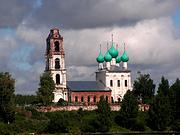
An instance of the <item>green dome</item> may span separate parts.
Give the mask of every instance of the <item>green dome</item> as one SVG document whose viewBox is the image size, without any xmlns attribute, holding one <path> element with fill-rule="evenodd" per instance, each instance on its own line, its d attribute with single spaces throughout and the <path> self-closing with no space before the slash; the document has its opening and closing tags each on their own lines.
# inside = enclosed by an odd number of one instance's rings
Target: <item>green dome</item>
<svg viewBox="0 0 180 135">
<path fill-rule="evenodd" d="M 121 57 L 118 55 L 116 58 L 116 63 L 120 63 L 121 61 Z"/>
<path fill-rule="evenodd" d="M 106 62 L 110 62 L 112 60 L 112 56 L 110 55 L 109 51 L 107 51 L 104 58 Z"/>
<path fill-rule="evenodd" d="M 113 43 L 111 47 L 109 50 L 109 52 L 112 57 L 112 58 L 116 58 L 118 56 L 118 52 L 115 48 Z"/>
<path fill-rule="evenodd" d="M 121 55 L 121 60 L 124 62 L 128 62 L 129 58 L 127 55 L 126 51 L 125 50 L 122 56 Z"/>
<path fill-rule="evenodd" d="M 97 58 L 96 59 L 97 62 L 99 63 L 103 63 L 104 62 L 104 58 L 101 52 L 100 52 Z"/>
</svg>

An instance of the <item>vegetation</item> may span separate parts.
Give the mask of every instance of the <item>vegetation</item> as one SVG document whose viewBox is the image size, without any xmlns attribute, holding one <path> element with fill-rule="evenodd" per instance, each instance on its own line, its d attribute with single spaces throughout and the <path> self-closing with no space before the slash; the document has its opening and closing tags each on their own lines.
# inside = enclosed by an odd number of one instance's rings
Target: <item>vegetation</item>
<svg viewBox="0 0 180 135">
<path fill-rule="evenodd" d="M 45 72 L 40 78 L 40 84 L 39 84 L 40 86 L 37 93 L 38 101 L 40 103 L 43 105 L 48 105 L 52 102 L 53 98 L 53 90 L 55 89 L 55 85 L 52 77 L 50 73 L 51 72 Z"/>
<path fill-rule="evenodd" d="M 137 123 L 137 119 L 136 119 L 138 115 L 138 105 L 136 97 L 135 98 L 134 93 L 128 90 L 126 94 L 125 94 L 123 99 L 122 101 L 121 108 L 119 112 L 119 114 L 116 118 L 116 123 L 121 126 L 125 128 L 132 129 L 133 129 L 135 125 L 134 123 Z"/>
<path fill-rule="evenodd" d="M 168 80 L 163 77 L 162 77 L 160 85 L 159 83 L 158 93 L 153 100 L 151 106 L 150 105 L 149 116 L 148 123 L 149 127 L 150 127 L 154 130 L 166 130 L 166 128 L 168 128 L 170 123 L 171 117 L 170 104 L 168 96 L 169 90 L 169 84 Z"/>
<path fill-rule="evenodd" d="M 97 113 L 97 119 L 99 126 L 98 124 L 98 129 L 97 131 L 101 132 L 105 132 L 109 131 L 109 128 L 110 130 L 112 120 L 111 119 L 111 110 L 110 106 L 106 100 L 105 101 L 104 97 L 101 97 L 101 98 L 98 104 L 96 105 L 98 106 Z"/>
<path fill-rule="evenodd" d="M 178 78 L 170 87 L 168 80 L 163 77 L 162 76 L 161 81 L 158 87 L 157 95 L 154 95 L 154 90 L 155 86 L 152 80 L 149 75 L 141 75 L 135 80 L 134 87 L 135 85 L 134 91 L 128 91 L 120 104 L 121 108 L 119 111 L 111 111 L 110 107 L 104 98 L 101 98 L 97 106 L 97 110 L 91 111 L 85 111 L 81 109 L 77 111 L 71 111 L 41 112 L 37 112 L 37 104 L 41 103 L 41 105 L 51 105 L 52 95 L 52 91 L 54 87 L 54 82 L 52 82 L 52 78 L 49 73 L 45 74 L 45 72 L 40 78 L 40 87 L 36 95 L 14 95 L 14 85 L 15 81 L 11 77 L 10 73 L 0 73 L 0 134 L 27 134 L 31 133 L 42 134 L 46 134 L 73 133 L 80 134 L 83 132 L 115 132 L 113 133 L 121 132 L 142 131 L 146 132 L 157 131 L 180 131 L 180 81 Z M 139 111 L 137 98 L 142 95 L 143 102 L 150 103 L 150 110 L 143 112 Z M 64 100 L 60 99 L 56 105 L 63 106 L 69 105 Z M 45 95 L 48 93 L 50 95 Z"/>
<path fill-rule="evenodd" d="M 22 95 L 18 94 L 16 95 L 15 96 L 15 101 L 16 105 L 21 106 L 32 105 L 38 103 L 37 100 L 37 96 L 35 95 Z"/>
<path fill-rule="evenodd" d="M 8 73 L 0 73 L 0 111 L 1 109 L 0 114 L 0 119 L 2 119 L 5 123 L 9 123 L 14 122 L 15 119 L 14 115 L 15 117 L 15 112 L 14 107 L 15 109 L 14 98 L 14 94 L 15 88 L 14 90 L 15 81 L 16 80 L 12 79 L 10 74 Z"/>
<path fill-rule="evenodd" d="M 155 90 L 155 84 L 154 84 L 152 79 L 151 79 L 149 74 L 142 74 L 140 73 L 138 78 L 137 79 L 136 81 L 135 79 L 133 86 L 133 90 L 137 97 L 141 100 L 142 100 L 143 103 L 149 103 L 150 100 L 148 99 L 150 99 L 154 96 Z"/>
</svg>

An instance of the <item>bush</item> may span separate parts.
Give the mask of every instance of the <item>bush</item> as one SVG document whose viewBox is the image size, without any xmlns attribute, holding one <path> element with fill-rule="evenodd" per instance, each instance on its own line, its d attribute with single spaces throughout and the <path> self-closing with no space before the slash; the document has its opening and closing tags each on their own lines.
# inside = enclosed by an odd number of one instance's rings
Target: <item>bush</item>
<svg viewBox="0 0 180 135">
<path fill-rule="evenodd" d="M 57 105 L 62 106 L 67 106 L 68 104 L 68 102 L 61 98 L 60 98 L 58 102 L 57 101 Z"/>
<path fill-rule="evenodd" d="M 49 119 L 50 117 L 50 121 L 48 125 L 48 132 L 53 133 L 66 133 L 70 130 L 68 130 L 70 123 L 71 119 L 70 121 L 68 112 L 53 112 L 52 114 L 51 112 Z"/>
</svg>

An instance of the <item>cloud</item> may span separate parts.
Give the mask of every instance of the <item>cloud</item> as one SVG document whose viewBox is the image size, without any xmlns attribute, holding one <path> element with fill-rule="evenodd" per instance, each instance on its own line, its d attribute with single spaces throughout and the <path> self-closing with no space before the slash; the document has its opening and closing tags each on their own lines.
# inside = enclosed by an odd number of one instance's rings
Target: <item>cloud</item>
<svg viewBox="0 0 180 135">
<path fill-rule="evenodd" d="M 0 14 L 1 18 L 0 25 L 0 65 L 1 71 L 7 71 L 11 73 L 16 80 L 16 93 L 30 94 L 34 93 L 38 89 L 39 77 L 44 70 L 45 66 L 45 56 L 46 40 L 50 29 L 57 26 L 61 29 L 61 34 L 64 38 L 65 55 L 68 79 L 69 80 L 95 80 L 95 72 L 97 69 L 97 65 L 96 58 L 99 52 L 99 44 L 101 44 L 103 55 L 107 51 L 107 41 L 110 48 L 111 40 L 111 34 L 114 34 L 114 40 L 118 45 L 121 56 L 123 52 L 123 44 L 125 41 L 127 52 L 130 58 L 129 67 L 132 71 L 133 77 L 135 80 L 137 71 L 141 71 L 143 73 L 150 73 L 153 79 L 156 81 L 163 75 L 172 81 L 176 78 L 180 76 L 180 62 L 179 60 L 180 56 L 179 52 L 180 48 L 179 28 L 175 27 L 170 17 L 180 4 L 179 0 L 170 1 L 168 0 L 150 0 L 146 1 L 138 0 L 102 0 L 94 1 L 96 0 L 86 1 L 82 0 L 70 1 L 61 0 L 47 1 L 35 0 L 30 2 L 26 1 L 19 1 L 7 2 L 3 0 L 0 6 Z"/>
<path fill-rule="evenodd" d="M 142 20 L 147 19 L 157 18 L 159 17 L 168 16 L 173 13 L 180 4 L 179 0 L 170 1 L 168 0 L 159 1 L 161 0 L 149 0 L 145 1 L 139 0 L 133 1 L 135 0 L 93 0 L 89 1 L 79 0 L 73 1 L 75 0 L 54 0 L 53 2 L 48 0 L 44 0 L 43 3 L 33 15 L 29 22 L 31 24 L 38 27 L 43 25 L 49 27 L 56 26 L 65 28 L 70 29 L 95 28 L 100 27 L 110 27 L 115 25 L 122 26 L 128 26 L 136 23 Z"/>
<path fill-rule="evenodd" d="M 0 9 L 0 14 L 1 18 L 0 19 L 0 28 L 16 28 L 23 20 L 24 19 L 29 15 L 33 8 L 35 0 L 33 0 L 30 2 L 23 0 L 12 0 L 14 1 L 1 0 Z"/>
<path fill-rule="evenodd" d="M 92 29 L 76 30 L 69 30 L 65 32 L 64 31 L 65 43 L 64 45 L 66 50 L 66 62 L 68 66 L 74 65 L 73 69 L 70 73 L 76 73 L 73 77 L 77 76 L 77 78 L 81 78 L 85 77 L 92 79 L 91 75 L 82 74 L 85 69 L 90 72 L 92 72 L 88 74 L 93 74 L 94 72 L 93 70 L 89 70 L 89 68 L 96 69 L 97 65 L 96 58 L 99 52 L 99 44 L 102 43 L 102 51 L 105 55 L 107 41 L 111 41 L 111 34 L 114 33 L 114 41 L 118 44 L 121 56 L 123 52 L 123 42 L 127 43 L 126 44 L 126 49 L 130 59 L 129 63 L 130 67 L 129 68 L 134 72 L 134 76 L 136 75 L 137 71 L 141 71 L 145 73 L 150 73 L 155 81 L 159 80 L 162 75 L 166 76 L 172 80 L 180 76 L 179 72 L 180 63 L 178 59 L 180 58 L 179 49 L 180 51 L 180 38 L 177 38 L 176 33 L 175 34 L 176 29 L 173 25 L 171 18 L 166 17 L 166 18 L 153 19 L 149 20 L 144 20 L 140 22 L 133 26 L 125 27 L 116 27 Z M 85 68 L 79 69 L 79 65 L 81 65 Z"/>
</svg>

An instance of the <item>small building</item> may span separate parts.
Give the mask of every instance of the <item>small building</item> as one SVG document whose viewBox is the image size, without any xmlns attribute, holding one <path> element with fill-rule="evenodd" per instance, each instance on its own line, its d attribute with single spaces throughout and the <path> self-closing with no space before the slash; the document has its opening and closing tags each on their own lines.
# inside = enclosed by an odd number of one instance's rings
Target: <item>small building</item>
<svg viewBox="0 0 180 135">
<path fill-rule="evenodd" d="M 55 28 L 50 30 L 50 32 L 46 40 L 46 54 L 45 52 L 46 66 L 45 71 L 51 72 L 53 79 L 55 83 L 54 98 L 53 102 L 58 102 L 60 98 L 64 99 L 66 101 L 76 103 L 95 104 L 99 101 L 100 97 L 104 97 L 109 103 L 114 102 L 120 102 L 125 94 L 128 90 L 132 90 L 131 76 L 131 72 L 128 68 L 128 64 L 129 58 L 125 49 L 125 44 L 124 47 L 124 51 L 122 55 L 120 55 L 117 46 L 115 49 L 115 44 L 112 38 L 111 46 L 104 55 L 104 57 L 100 49 L 99 56 L 95 59 L 98 63 L 98 68 L 96 72 L 96 81 L 67 81 L 67 76 L 65 64 L 65 54 L 64 47 L 63 38 L 60 34 L 59 29 Z"/>
<path fill-rule="evenodd" d="M 81 103 L 90 104 L 88 105 L 97 104 L 95 103 L 99 102 L 100 98 L 103 97 L 110 103 L 111 103 L 111 89 L 110 89 L 102 84 L 96 81 L 68 81 L 67 83 L 69 94 L 69 102 Z"/>
</svg>

